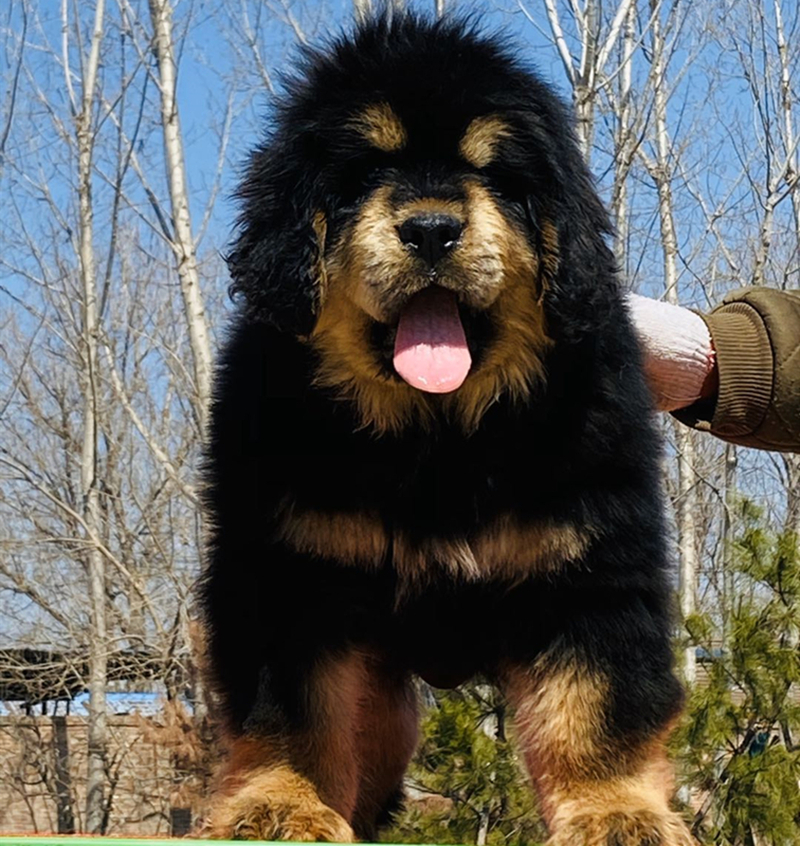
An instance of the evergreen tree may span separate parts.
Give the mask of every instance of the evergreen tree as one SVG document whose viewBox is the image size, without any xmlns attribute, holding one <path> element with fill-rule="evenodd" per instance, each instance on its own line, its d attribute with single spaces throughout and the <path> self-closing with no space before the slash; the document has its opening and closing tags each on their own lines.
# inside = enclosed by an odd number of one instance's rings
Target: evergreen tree
<svg viewBox="0 0 800 846">
<path fill-rule="evenodd" d="M 686 719 L 672 742 L 681 761 L 686 783 L 693 788 L 694 832 L 702 842 L 722 846 L 795 846 L 800 835 L 800 746 L 794 739 L 800 729 L 800 654 L 797 647 L 800 628 L 800 557 L 796 535 L 771 531 L 761 512 L 748 502 L 742 502 L 735 525 L 742 526 L 730 554 L 733 588 L 717 613 L 696 616 L 686 621 L 704 673 L 698 673 L 698 680 L 689 697 Z"/>
<path fill-rule="evenodd" d="M 493 846 L 497 844 L 523 844 L 531 846 L 544 841 L 546 835 L 538 815 L 531 786 L 523 774 L 514 746 L 508 741 L 505 705 L 496 690 L 486 685 L 474 684 L 452 691 L 430 693 L 431 705 L 422 724 L 421 743 L 409 772 L 409 802 L 393 829 L 385 833 L 384 841 L 400 843 L 455 843 Z"/>
</svg>

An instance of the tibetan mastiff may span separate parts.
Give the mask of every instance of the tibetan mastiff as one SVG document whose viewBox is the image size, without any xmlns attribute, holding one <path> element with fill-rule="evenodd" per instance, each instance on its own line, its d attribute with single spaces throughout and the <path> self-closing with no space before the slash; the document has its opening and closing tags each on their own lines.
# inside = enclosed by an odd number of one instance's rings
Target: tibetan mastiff
<svg viewBox="0 0 800 846">
<path fill-rule="evenodd" d="M 432 22 L 411 15 L 371 21 L 321 52 L 307 52 L 265 142 L 254 151 L 239 191 L 242 213 L 229 264 L 239 306 L 220 359 L 209 426 L 204 493 L 210 534 L 203 594 L 212 685 L 222 709 L 227 753 L 206 828 L 221 838 L 339 841 L 371 838 L 398 800 L 418 731 L 414 676 L 438 687 L 452 687 L 478 675 L 499 686 L 515 715 L 515 736 L 539 796 L 553 844 L 686 845 L 690 835 L 669 807 L 670 777 L 663 744 L 682 700 L 672 668 L 670 606 L 657 443 L 636 341 L 621 301 L 609 239 L 609 222 L 576 145 L 567 108 L 501 43 L 465 21 Z"/>
</svg>

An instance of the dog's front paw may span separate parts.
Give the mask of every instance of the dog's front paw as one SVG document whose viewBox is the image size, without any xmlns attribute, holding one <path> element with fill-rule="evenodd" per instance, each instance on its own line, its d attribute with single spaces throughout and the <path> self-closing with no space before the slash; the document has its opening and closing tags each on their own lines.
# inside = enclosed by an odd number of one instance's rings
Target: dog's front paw
<svg viewBox="0 0 800 846">
<path fill-rule="evenodd" d="M 356 843 L 353 829 L 342 816 L 320 800 L 312 785 L 302 777 L 287 769 L 278 768 L 253 773 L 242 780 L 234 790 L 230 786 L 216 797 L 210 814 L 200 834 L 208 839 Z"/>
<path fill-rule="evenodd" d="M 248 807 L 244 813 L 224 826 L 224 830 L 213 835 L 217 839 L 307 842 L 327 842 L 352 843 L 356 840 L 352 829 L 338 813 L 321 803 L 314 807 L 306 803 L 288 804 L 276 804 L 268 801 Z"/>
<path fill-rule="evenodd" d="M 579 814 L 563 822 L 553 833 L 546 846 L 696 846 L 696 842 L 679 816 L 675 813 L 646 810 L 636 811 L 627 810 L 600 814 Z"/>
</svg>

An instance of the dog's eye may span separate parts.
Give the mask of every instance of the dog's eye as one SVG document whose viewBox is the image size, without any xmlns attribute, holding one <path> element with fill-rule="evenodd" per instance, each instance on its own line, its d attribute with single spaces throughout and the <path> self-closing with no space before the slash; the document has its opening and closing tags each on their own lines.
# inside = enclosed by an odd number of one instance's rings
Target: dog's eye
<svg viewBox="0 0 800 846">
<path fill-rule="evenodd" d="M 512 174 L 505 170 L 498 168 L 487 173 L 490 187 L 503 198 L 509 201 L 519 203 L 523 203 L 530 192 L 526 181 L 519 178 L 519 174 Z"/>
<path fill-rule="evenodd" d="M 505 205 L 511 205 L 521 213 L 527 214 L 530 198 L 530 191 L 528 185 L 524 182 L 518 179 L 506 178 L 499 174 L 494 176 L 490 181 L 490 186 L 500 202 Z"/>
<path fill-rule="evenodd" d="M 368 196 L 382 184 L 384 184 L 391 179 L 392 168 L 386 166 L 386 162 L 370 155 L 370 157 L 353 160 L 340 169 L 335 178 L 338 184 L 338 194 L 345 204 L 357 204 Z"/>
</svg>

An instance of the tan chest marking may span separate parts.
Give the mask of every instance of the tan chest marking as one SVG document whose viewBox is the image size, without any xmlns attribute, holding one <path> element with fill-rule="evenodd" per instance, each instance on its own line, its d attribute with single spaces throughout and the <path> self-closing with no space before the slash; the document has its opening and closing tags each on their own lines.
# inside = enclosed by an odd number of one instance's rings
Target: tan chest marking
<svg viewBox="0 0 800 846">
<path fill-rule="evenodd" d="M 299 510 L 289 504 L 283 508 L 278 530 L 278 538 L 296 552 L 333 560 L 343 564 L 371 568 L 390 560 L 400 574 L 411 580 L 423 579 L 433 568 L 446 570 L 472 580 L 490 577 L 513 581 L 529 575 L 556 572 L 569 562 L 581 559 L 590 545 L 590 533 L 570 525 L 553 523 L 521 524 L 511 515 L 497 519 L 470 538 L 427 538 L 420 543 L 412 542 L 403 532 L 388 532 L 376 513 L 328 513 Z"/>
</svg>

